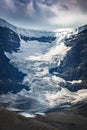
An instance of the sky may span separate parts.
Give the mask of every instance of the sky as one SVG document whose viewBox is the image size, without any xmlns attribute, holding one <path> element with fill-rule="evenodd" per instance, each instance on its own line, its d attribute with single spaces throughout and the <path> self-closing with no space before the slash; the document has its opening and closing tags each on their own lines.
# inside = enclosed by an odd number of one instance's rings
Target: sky
<svg viewBox="0 0 87 130">
<path fill-rule="evenodd" d="M 87 24 L 87 0 L 0 0 L 0 17 L 17 26 L 23 27 L 26 28 L 30 28 L 35 29 L 33 28 L 40 29 L 50 29 L 67 28 L 71 28 L 81 26 Z"/>
</svg>

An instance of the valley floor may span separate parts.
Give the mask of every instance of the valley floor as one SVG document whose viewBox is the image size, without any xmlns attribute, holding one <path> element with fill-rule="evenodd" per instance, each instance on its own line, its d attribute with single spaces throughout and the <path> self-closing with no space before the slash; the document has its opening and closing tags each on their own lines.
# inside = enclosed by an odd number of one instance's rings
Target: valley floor
<svg viewBox="0 0 87 130">
<path fill-rule="evenodd" d="M 14 112 L 6 110 L 7 109 L 0 109 L 0 130 L 87 130 L 87 102 L 86 104 L 78 107 L 79 108 L 75 107 L 67 110 L 56 111 L 47 113 L 47 114 L 48 115 L 43 117 L 38 115 L 36 118 L 26 118 Z"/>
</svg>

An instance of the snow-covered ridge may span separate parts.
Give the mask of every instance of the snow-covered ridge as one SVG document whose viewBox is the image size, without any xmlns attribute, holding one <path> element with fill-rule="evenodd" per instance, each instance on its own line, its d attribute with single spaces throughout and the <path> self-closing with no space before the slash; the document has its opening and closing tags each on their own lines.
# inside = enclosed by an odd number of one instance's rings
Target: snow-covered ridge
<svg viewBox="0 0 87 130">
<path fill-rule="evenodd" d="M 37 30 L 39 31 L 28 29 L 26 29 L 18 27 L 15 26 L 0 18 L 0 25 L 1 27 L 5 27 L 10 29 L 14 31 L 19 35 L 28 36 L 26 37 L 31 36 L 29 37 L 33 36 L 32 37 L 34 36 L 39 37 L 44 36 L 48 37 L 46 36 L 55 36 L 56 33 L 57 35 L 57 33 L 61 35 L 61 32 L 63 32 L 63 34 L 67 34 L 67 38 L 69 38 L 70 35 L 74 35 L 86 30 L 87 30 L 87 25 L 85 25 L 81 27 L 75 28 L 77 29 L 70 28 L 62 29 L 58 29 L 54 31 L 42 31 L 44 30 L 41 31 Z"/>
<path fill-rule="evenodd" d="M 78 33 L 80 33 L 87 30 L 87 24 L 83 26 L 82 26 L 77 29 Z"/>
<path fill-rule="evenodd" d="M 0 25 L 1 27 L 5 27 L 10 29 L 14 31 L 16 31 L 16 27 L 13 25 L 4 20 L 0 18 Z"/>
<path fill-rule="evenodd" d="M 15 26 L 2 19 L 0 19 L 0 26 L 3 27 L 9 28 L 11 30 L 15 32 L 20 36 L 21 35 L 28 37 L 30 36 L 31 37 L 35 37 L 33 36 L 37 37 L 46 36 L 46 37 L 51 36 L 55 36 L 55 33 L 50 31 L 41 31 L 37 30 L 39 31 L 36 30 L 26 29 L 18 27 Z"/>
</svg>

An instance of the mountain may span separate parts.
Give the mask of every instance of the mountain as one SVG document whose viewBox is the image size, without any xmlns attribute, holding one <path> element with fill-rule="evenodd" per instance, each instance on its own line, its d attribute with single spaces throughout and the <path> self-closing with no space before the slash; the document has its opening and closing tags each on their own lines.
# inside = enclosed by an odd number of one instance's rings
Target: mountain
<svg viewBox="0 0 87 130">
<path fill-rule="evenodd" d="M 83 31 L 87 31 L 87 25 L 85 25 L 83 26 L 78 28 L 78 33 L 81 33 Z"/>
<path fill-rule="evenodd" d="M 25 115 L 27 115 L 23 113 L 32 114 L 43 113 L 49 111 L 55 110 L 56 109 L 60 110 L 66 108 L 71 107 L 84 101 L 87 99 L 87 26 L 80 27 L 77 29 L 68 29 L 56 32 L 41 31 L 33 30 L 28 30 L 16 27 L 1 19 L 0 20 L 0 106 L 3 106 L 9 109 Z"/>
<path fill-rule="evenodd" d="M 86 25 L 82 27 L 79 27 L 78 30 L 78 34 L 73 36 L 73 38 L 71 38 L 65 41 L 65 45 L 73 47 L 68 51 L 68 53 L 67 54 L 61 62 L 61 63 L 58 67 L 54 68 L 53 67 L 50 71 L 51 73 L 55 73 L 56 72 L 58 76 L 62 77 L 63 78 L 67 81 L 73 81 L 75 80 L 80 81 L 80 80 L 83 82 L 79 83 L 79 82 L 71 84 L 67 84 L 66 86 L 69 90 L 74 91 L 76 91 L 80 89 L 87 89 L 87 25 Z"/>
<path fill-rule="evenodd" d="M 20 46 L 20 40 L 18 35 L 13 31 L 6 27 L 4 27 L 0 26 L 0 93 L 6 93 L 11 91 L 15 93 L 19 91 L 20 89 L 25 88 L 28 90 L 28 88 L 21 83 L 25 74 L 22 73 L 18 71 L 18 69 L 14 67 L 10 64 L 9 60 L 5 55 L 5 51 L 11 53 L 12 53 L 12 51 L 16 52 Z"/>
<path fill-rule="evenodd" d="M 18 27 L 15 26 L 0 18 L 0 27 L 8 28 L 9 29 L 13 31 L 19 35 L 20 38 L 21 36 L 22 40 L 24 37 L 24 40 L 28 40 L 30 36 L 31 37 L 35 37 L 34 36 L 37 38 L 38 36 L 39 38 L 43 36 L 50 37 L 48 36 L 53 36 L 54 33 L 49 31 L 40 31 L 28 29 L 26 29 Z M 31 38 L 31 40 L 32 40 L 32 39 Z"/>
<path fill-rule="evenodd" d="M 5 52 L 9 52 L 11 54 L 13 52 L 17 52 L 19 50 L 20 46 L 20 42 L 21 42 L 20 38 L 27 42 L 28 41 L 34 41 L 45 42 L 49 41 L 50 42 L 54 41 L 56 37 L 49 36 L 49 34 L 47 31 L 45 35 L 44 34 L 45 32 L 41 34 L 41 32 L 39 32 L 31 30 L 27 30 L 19 28 L 16 27 L 10 24 L 4 20 L 2 19 L 0 19 L 0 94 L 4 93 L 13 92 L 11 93 L 16 93 L 20 91 L 21 89 L 26 88 L 24 89 L 29 90 L 29 88 L 26 84 L 26 86 L 22 84 L 23 79 L 26 74 L 21 72 L 15 67 L 11 64 L 9 59 L 10 58 L 6 57 Z M 37 34 L 37 32 L 39 37 L 35 37 L 33 36 Z M 51 33 L 50 33 L 51 35 L 53 34 Z M 32 38 L 31 36 L 32 34 Z"/>
<path fill-rule="evenodd" d="M 16 27 L 12 25 L 6 21 L 4 19 L 0 18 L 0 27 L 9 28 L 10 30 L 14 30 L 15 32 Z"/>
</svg>

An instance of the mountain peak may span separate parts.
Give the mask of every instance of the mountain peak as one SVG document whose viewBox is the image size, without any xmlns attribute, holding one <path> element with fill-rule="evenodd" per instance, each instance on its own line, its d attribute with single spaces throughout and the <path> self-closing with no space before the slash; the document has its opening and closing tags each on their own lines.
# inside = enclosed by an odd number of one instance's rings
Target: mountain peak
<svg viewBox="0 0 87 130">
<path fill-rule="evenodd" d="M 7 21 L 1 18 L 0 19 L 0 26 L 5 26 L 10 25 Z"/>
<path fill-rule="evenodd" d="M 1 18 L 0 19 L 0 25 L 1 27 L 5 27 L 10 29 L 14 31 L 15 31 L 15 29 L 16 27 L 5 20 Z"/>
<path fill-rule="evenodd" d="M 80 27 L 78 27 L 77 31 L 78 29 L 78 33 L 80 33 L 87 30 L 87 24 L 85 25 L 84 25 Z"/>
</svg>

